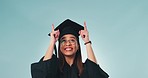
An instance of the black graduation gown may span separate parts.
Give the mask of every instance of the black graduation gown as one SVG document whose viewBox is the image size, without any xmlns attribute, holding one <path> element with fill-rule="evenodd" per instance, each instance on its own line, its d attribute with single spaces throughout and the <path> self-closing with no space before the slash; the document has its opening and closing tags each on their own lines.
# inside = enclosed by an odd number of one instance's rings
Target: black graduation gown
<svg viewBox="0 0 148 78">
<path fill-rule="evenodd" d="M 69 66 L 66 62 L 63 68 L 63 72 L 61 73 L 59 69 L 58 62 L 59 64 L 58 59 L 54 54 L 51 59 L 44 61 L 43 62 L 43 57 L 39 62 L 31 64 L 31 72 L 32 78 L 107 78 L 110 76 L 100 68 L 100 66 L 93 62 L 88 59 L 85 61 L 84 65 L 84 69 L 83 73 L 79 76 L 77 66 L 73 64 L 72 66 Z"/>
</svg>

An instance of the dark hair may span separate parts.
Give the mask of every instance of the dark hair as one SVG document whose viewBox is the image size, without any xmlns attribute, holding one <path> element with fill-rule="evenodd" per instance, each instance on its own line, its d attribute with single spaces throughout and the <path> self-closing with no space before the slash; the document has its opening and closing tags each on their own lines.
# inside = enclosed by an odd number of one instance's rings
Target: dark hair
<svg viewBox="0 0 148 78">
<path fill-rule="evenodd" d="M 77 66 L 79 72 L 79 76 L 82 74 L 83 70 L 83 65 L 82 61 L 81 50 L 79 40 L 77 37 L 77 42 L 79 47 L 76 53 L 74 60 L 74 62 Z M 60 48 L 60 41 L 59 43 L 58 50 L 59 60 L 60 64 L 59 65 L 60 71 L 63 72 L 62 70 L 64 66 L 65 60 L 64 56 L 61 51 Z"/>
</svg>

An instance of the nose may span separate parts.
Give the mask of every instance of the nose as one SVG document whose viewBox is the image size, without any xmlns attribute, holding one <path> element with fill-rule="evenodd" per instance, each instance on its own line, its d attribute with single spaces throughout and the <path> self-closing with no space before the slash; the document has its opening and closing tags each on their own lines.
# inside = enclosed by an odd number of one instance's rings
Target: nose
<svg viewBox="0 0 148 78">
<path fill-rule="evenodd" d="M 72 45 L 71 44 L 69 40 L 66 42 L 66 46 Z"/>
</svg>

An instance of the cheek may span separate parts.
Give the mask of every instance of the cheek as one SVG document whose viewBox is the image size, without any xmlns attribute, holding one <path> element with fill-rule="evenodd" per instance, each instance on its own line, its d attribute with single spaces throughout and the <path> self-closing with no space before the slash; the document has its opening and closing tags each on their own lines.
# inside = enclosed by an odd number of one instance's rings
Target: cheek
<svg viewBox="0 0 148 78">
<path fill-rule="evenodd" d="M 60 50 L 62 53 L 64 49 L 63 48 L 65 47 L 61 46 L 60 45 Z"/>
<path fill-rule="evenodd" d="M 77 43 L 75 47 L 76 51 L 79 49 L 79 45 Z"/>
</svg>

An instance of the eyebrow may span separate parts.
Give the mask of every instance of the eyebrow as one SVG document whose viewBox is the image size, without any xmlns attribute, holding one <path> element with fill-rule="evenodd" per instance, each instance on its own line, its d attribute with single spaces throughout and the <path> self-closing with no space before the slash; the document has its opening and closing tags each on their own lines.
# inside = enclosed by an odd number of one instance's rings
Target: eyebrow
<svg viewBox="0 0 148 78">
<path fill-rule="evenodd" d="M 76 37 L 69 37 L 72 38 L 76 39 Z"/>
</svg>

